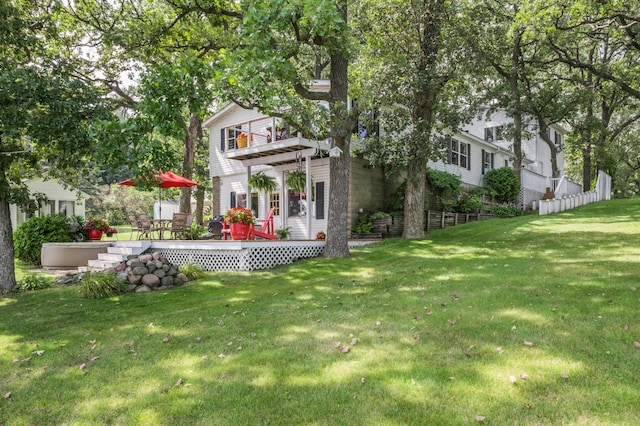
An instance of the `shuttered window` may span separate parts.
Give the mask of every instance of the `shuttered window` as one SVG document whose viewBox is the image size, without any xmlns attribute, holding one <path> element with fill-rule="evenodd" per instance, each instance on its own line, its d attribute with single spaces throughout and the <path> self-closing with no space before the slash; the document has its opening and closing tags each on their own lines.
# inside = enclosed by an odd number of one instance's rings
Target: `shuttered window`
<svg viewBox="0 0 640 426">
<path fill-rule="evenodd" d="M 317 182 L 315 186 L 315 215 L 316 219 L 324 219 L 324 203 L 325 205 L 324 196 L 324 182 Z"/>
</svg>

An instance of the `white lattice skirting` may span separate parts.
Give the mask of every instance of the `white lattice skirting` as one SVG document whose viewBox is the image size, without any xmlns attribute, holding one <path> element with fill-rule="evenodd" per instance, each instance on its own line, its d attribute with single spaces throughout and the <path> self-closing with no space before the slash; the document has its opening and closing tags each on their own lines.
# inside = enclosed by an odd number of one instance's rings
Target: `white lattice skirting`
<svg viewBox="0 0 640 426">
<path fill-rule="evenodd" d="M 278 265 L 290 264 L 297 260 L 317 257 L 323 254 L 325 241 L 285 241 L 209 241 L 205 242 L 169 241 L 153 241 L 150 251 L 158 251 L 172 263 L 179 265 L 194 263 L 201 264 L 207 271 L 234 270 L 243 270 L 248 271 L 260 269 L 268 269 Z M 364 241 L 350 244 L 350 246 L 372 243 Z"/>
</svg>

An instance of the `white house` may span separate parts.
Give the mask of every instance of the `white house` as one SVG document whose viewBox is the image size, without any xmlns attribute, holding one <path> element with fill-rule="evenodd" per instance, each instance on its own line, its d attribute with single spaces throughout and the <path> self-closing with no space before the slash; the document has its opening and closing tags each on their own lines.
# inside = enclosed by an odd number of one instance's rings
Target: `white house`
<svg viewBox="0 0 640 426">
<path fill-rule="evenodd" d="M 85 194 L 78 195 L 78 190 L 68 189 L 61 184 L 53 180 L 32 179 L 26 182 L 31 194 L 38 193 L 44 194 L 47 198 L 47 203 L 34 213 L 36 216 L 61 213 L 67 216 L 71 216 L 75 215 L 85 217 L 85 199 L 89 196 Z M 29 216 L 17 206 L 12 204 L 10 207 L 10 215 L 14 232 L 18 225 L 27 220 Z"/>
<path fill-rule="evenodd" d="M 222 214 L 229 208 L 237 206 L 250 206 L 262 218 L 274 207 L 275 228 L 290 228 L 293 239 L 312 239 L 318 231 L 326 231 L 329 187 L 329 141 L 308 139 L 278 118 L 267 116 L 254 109 L 249 111 L 231 102 L 204 122 L 203 126 L 209 130 L 210 146 L 210 173 L 213 181 L 212 212 Z M 501 130 L 510 121 L 503 112 L 492 114 L 489 120 L 476 120 L 452 136 L 448 147 L 447 161 L 431 162 L 427 166 L 460 176 L 464 186 L 469 187 L 484 187 L 484 173 L 494 168 L 513 166 L 513 151 L 509 141 L 502 139 Z M 354 225 L 359 212 L 381 210 L 385 200 L 385 180 L 380 169 L 372 168 L 362 159 L 352 158 L 349 204 L 350 223 Z M 551 170 L 550 149 L 529 124 L 531 138 L 523 140 L 524 161 L 522 173 L 529 177 L 522 182 L 535 181 L 535 188 L 523 189 L 525 206 L 543 197 Z M 252 192 L 247 185 L 248 177 L 260 171 L 276 178 L 279 190 L 270 194 Z M 285 184 L 286 174 L 291 171 L 304 171 L 307 176 L 307 190 L 300 192 L 289 190 Z M 559 126 L 553 125 L 553 139 L 561 147 L 565 131 Z M 558 165 L 564 165 L 561 151 L 558 156 Z"/>
</svg>

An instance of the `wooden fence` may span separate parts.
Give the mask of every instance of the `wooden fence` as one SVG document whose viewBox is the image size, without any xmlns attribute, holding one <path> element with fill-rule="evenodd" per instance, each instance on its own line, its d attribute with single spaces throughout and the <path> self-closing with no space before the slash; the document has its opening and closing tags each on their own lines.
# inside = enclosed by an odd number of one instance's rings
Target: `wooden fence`
<svg viewBox="0 0 640 426">
<path fill-rule="evenodd" d="M 491 219 L 500 218 L 499 215 L 484 213 L 454 213 L 438 211 L 425 211 L 425 231 L 440 229 L 467 223 Z M 373 221 L 373 228 L 372 232 L 380 234 L 384 237 L 388 237 L 401 236 L 403 231 L 404 216 L 393 216 L 393 217 L 382 219 L 377 219 Z"/>
</svg>

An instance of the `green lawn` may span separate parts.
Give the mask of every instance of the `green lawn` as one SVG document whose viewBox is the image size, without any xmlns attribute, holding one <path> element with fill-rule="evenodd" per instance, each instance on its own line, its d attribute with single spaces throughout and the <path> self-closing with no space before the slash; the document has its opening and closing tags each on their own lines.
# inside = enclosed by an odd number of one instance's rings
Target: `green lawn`
<svg viewBox="0 0 640 426">
<path fill-rule="evenodd" d="M 126 296 L 109 300 L 82 300 L 76 288 L 58 288 L 0 298 L 0 396 L 0 425 L 80 424 L 327 425 L 510 424 L 640 424 L 640 348 L 640 289 L 640 200 L 613 200 L 542 218 L 534 215 L 469 224 L 431 233 L 422 241 L 390 240 L 354 251 L 350 259 L 316 259 L 268 271 L 211 273 L 207 278 L 168 292 Z"/>
</svg>

